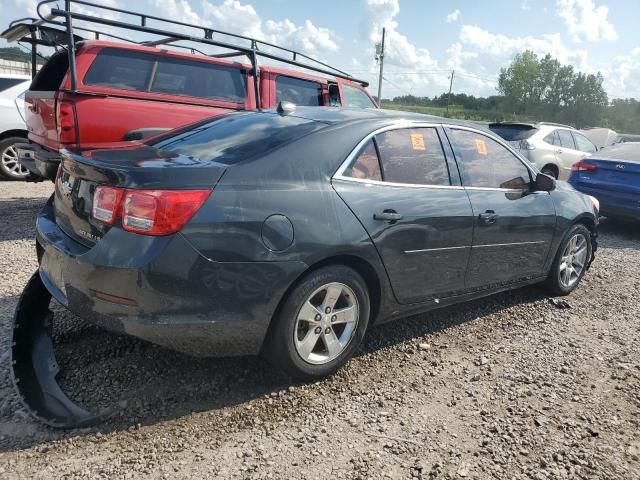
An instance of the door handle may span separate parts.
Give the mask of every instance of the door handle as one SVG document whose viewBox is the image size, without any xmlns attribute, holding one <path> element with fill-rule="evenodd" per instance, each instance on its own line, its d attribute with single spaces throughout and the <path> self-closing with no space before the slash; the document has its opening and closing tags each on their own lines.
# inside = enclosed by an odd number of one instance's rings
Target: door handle
<svg viewBox="0 0 640 480">
<path fill-rule="evenodd" d="M 486 225 L 490 225 L 495 224 L 499 216 L 499 215 L 495 213 L 496 212 L 492 210 L 488 210 L 485 212 L 480 214 L 479 217 L 480 222 Z"/>
<path fill-rule="evenodd" d="M 376 220 L 382 221 L 395 222 L 402 219 L 403 215 L 399 214 L 394 210 L 385 210 L 380 213 L 374 213 L 373 217 L 375 221 Z"/>
<path fill-rule="evenodd" d="M 563 153 L 563 150 L 562 149 L 558 149 L 557 148 L 556 153 L 561 154 Z"/>
</svg>

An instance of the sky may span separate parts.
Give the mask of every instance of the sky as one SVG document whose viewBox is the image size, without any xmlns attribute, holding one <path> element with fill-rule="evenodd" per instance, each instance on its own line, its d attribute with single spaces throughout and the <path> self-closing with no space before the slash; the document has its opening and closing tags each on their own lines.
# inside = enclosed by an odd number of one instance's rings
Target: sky
<svg viewBox="0 0 640 480">
<path fill-rule="evenodd" d="M 296 0 L 97 0 L 103 4 L 254 37 L 297 50 L 329 63 L 371 83 L 369 90 L 376 95 L 378 80 L 378 68 L 375 58 L 375 44 L 380 41 L 382 27 L 386 27 L 386 40 L 382 96 L 387 99 L 399 95 L 434 96 L 448 90 L 451 74 L 454 70 L 453 92 L 482 96 L 497 94 L 497 79 L 501 67 L 506 67 L 516 53 L 529 49 L 540 55 L 550 54 L 561 62 L 573 65 L 577 70 L 589 73 L 601 72 L 609 98 L 640 97 L 640 37 L 638 33 L 638 0 L 451 0 L 447 1 L 413 0 L 325 0 L 321 2 Z M 13 19 L 35 14 L 36 0 L 0 0 L 0 20 L 6 24 Z M 132 19 L 112 12 L 111 17 L 121 20 Z M 81 7 L 84 12 L 92 13 L 90 8 Z"/>
</svg>

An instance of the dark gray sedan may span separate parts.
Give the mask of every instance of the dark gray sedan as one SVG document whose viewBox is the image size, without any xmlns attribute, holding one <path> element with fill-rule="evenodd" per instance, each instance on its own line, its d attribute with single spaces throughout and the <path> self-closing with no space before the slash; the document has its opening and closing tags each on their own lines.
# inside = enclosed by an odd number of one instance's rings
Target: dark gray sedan
<svg viewBox="0 0 640 480">
<path fill-rule="evenodd" d="M 198 356 L 262 354 L 294 377 L 309 380 L 332 374 L 353 355 L 370 325 L 533 283 L 545 282 L 553 294 L 564 295 L 575 289 L 593 259 L 598 218 L 595 200 L 540 173 L 494 134 L 472 124 L 434 117 L 376 110 L 299 108 L 295 111 L 234 113 L 174 131 L 144 143 L 127 143 L 108 149 L 65 153 L 55 184 L 55 193 L 37 219 L 37 247 L 40 266 L 24 294 L 16 316 L 15 377 L 28 377 L 39 368 L 29 363 L 39 356 L 23 354 L 38 343 L 32 338 L 51 298 L 92 323 Z M 31 406 L 45 418 L 51 409 L 42 404 Z"/>
</svg>

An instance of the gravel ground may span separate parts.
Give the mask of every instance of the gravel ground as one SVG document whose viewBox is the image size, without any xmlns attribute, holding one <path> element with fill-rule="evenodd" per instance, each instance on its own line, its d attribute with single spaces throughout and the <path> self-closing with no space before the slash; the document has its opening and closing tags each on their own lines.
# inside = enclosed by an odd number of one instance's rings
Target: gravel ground
<svg viewBox="0 0 640 480">
<path fill-rule="evenodd" d="M 8 350 L 11 318 L 19 294 L 37 265 L 34 246 L 34 217 L 52 189 L 51 183 L 31 184 L 4 182 L 0 183 L 0 434 L 0 478 L 8 478 L 339 478 L 544 478 L 640 479 L 640 227 L 604 221 L 597 261 L 567 304 L 551 301 L 539 287 L 526 288 L 382 326 L 370 332 L 358 356 L 334 377 L 314 384 L 294 385 L 260 359 L 197 360 L 137 340 L 100 331 L 56 308 L 58 356 L 63 372 L 59 380 L 71 397 L 94 409 L 124 398 L 130 407 L 99 428 L 68 431 L 51 430 L 32 421 L 18 403 L 9 380 Z"/>
</svg>

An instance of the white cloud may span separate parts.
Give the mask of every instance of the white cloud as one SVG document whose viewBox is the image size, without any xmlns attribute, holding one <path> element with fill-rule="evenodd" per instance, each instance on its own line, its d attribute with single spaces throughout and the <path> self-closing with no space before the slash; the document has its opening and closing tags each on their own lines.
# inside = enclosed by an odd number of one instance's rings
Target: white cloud
<svg viewBox="0 0 640 480">
<path fill-rule="evenodd" d="M 526 50 L 530 50 L 539 55 L 543 56 L 548 53 L 563 63 L 569 63 L 584 71 L 590 71 L 591 69 L 587 62 L 587 51 L 568 47 L 563 43 L 560 33 L 544 34 L 539 37 L 528 36 L 522 37 L 510 37 L 500 34 L 493 33 L 474 25 L 463 25 L 460 36 L 460 41 L 464 44 L 474 47 L 483 52 L 499 59 L 511 59 L 515 54 Z"/>
<path fill-rule="evenodd" d="M 530 5 L 529 0 L 523 0 L 521 5 L 521 9 L 526 11 L 531 10 L 531 6 Z"/>
<path fill-rule="evenodd" d="M 597 41 L 603 40 L 612 41 L 617 39 L 618 35 L 614 27 L 608 20 L 608 7 L 603 5 L 596 7 L 593 0 L 557 0 L 558 15 L 563 18 L 568 28 L 569 34 L 574 42 L 581 42 L 582 40 Z"/>
<path fill-rule="evenodd" d="M 381 41 L 382 27 L 386 28 L 385 45 L 385 71 L 384 76 L 387 80 L 383 88 L 383 97 L 399 95 L 427 88 L 437 89 L 445 88 L 448 84 L 446 68 L 441 68 L 428 49 L 418 47 L 409 40 L 407 36 L 398 31 L 398 24 L 395 18 L 400 10 L 398 0 L 365 0 L 364 36 L 371 45 Z M 368 63 L 370 75 L 376 75 L 372 47 L 368 51 L 372 60 Z M 394 92 L 388 95 L 388 91 Z"/>
<path fill-rule="evenodd" d="M 15 6 L 24 11 L 31 17 L 38 18 L 37 10 L 37 6 L 39 2 L 35 0 L 14 0 Z M 49 5 L 44 5 L 40 10 L 43 15 L 47 15 L 52 7 Z"/>
<path fill-rule="evenodd" d="M 459 19 L 460 13 L 460 11 L 461 10 L 457 9 L 447 15 L 446 19 L 447 23 L 451 23 L 455 22 Z"/>
<path fill-rule="evenodd" d="M 627 54 L 615 57 L 603 71 L 604 83 L 610 98 L 633 97 L 640 99 L 640 47 L 636 47 Z"/>
<path fill-rule="evenodd" d="M 299 50 L 305 53 L 316 56 L 325 52 L 332 52 L 338 49 L 334 33 L 327 28 L 317 26 L 307 19 L 300 26 L 288 19 L 280 20 L 263 20 L 251 4 L 244 4 L 237 0 L 225 0 L 219 4 L 205 0 L 201 0 L 202 15 L 195 11 L 187 0 L 148 0 L 149 4 L 161 11 L 165 17 L 197 25 L 205 26 L 266 41 L 281 46 Z"/>
</svg>

